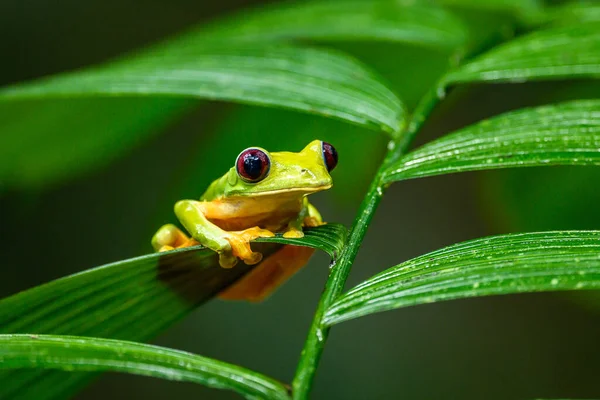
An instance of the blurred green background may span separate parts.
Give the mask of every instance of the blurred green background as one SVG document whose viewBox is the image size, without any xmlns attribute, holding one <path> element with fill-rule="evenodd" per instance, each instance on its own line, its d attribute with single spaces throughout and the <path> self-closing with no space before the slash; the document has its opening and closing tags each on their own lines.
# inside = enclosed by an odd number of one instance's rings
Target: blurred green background
<svg viewBox="0 0 600 400">
<path fill-rule="evenodd" d="M 112 145 L 119 146 L 127 136 L 134 146 L 125 148 L 116 159 L 104 159 L 102 149 L 98 149 L 97 169 L 77 171 L 78 165 L 67 166 L 72 178 L 31 189 L 17 190 L 0 187 L 0 213 L 3 262 L 0 297 L 97 265 L 150 252 L 149 239 L 159 225 L 173 221 L 172 206 L 178 199 L 198 197 L 210 181 L 223 174 L 240 150 L 254 144 L 273 150 L 298 150 L 315 137 L 334 143 L 340 154 L 340 164 L 334 173 L 335 189 L 315 195 L 313 200 L 327 220 L 351 224 L 355 212 L 385 149 L 384 135 L 323 118 L 287 111 L 220 103 L 181 101 L 182 117 L 171 121 L 145 121 L 158 127 L 148 141 L 117 131 Z M 355 320 L 334 327 L 313 390 L 314 398 L 364 399 L 368 398 L 461 399 L 591 398 L 600 395 L 598 380 L 600 373 L 600 302 L 596 293 L 565 293 L 490 297 L 412 307 Z M 600 169 L 555 167 L 460 174 L 409 181 L 391 186 L 376 215 L 350 276 L 349 287 L 394 264 L 446 245 L 486 235 L 520 231 L 600 228 Z M 203 2 L 184 0 L 134 2 L 110 0 L 75 1 L 3 0 L 0 11 L 3 42 L 0 83 L 6 84 L 98 63 L 232 11 L 266 2 L 242 1 Z M 155 343 L 247 366 L 285 381 L 290 381 L 327 274 L 328 257 L 318 253 L 309 265 L 266 302 L 256 305 L 213 300 L 159 337 Z M 590 82 L 555 82 L 512 85 L 482 85 L 458 88 L 440 105 L 419 137 L 416 146 L 474 121 L 508 110 L 566 99 L 591 97 L 600 93 L 600 85 Z M 410 108 L 447 67 L 447 54 L 402 44 L 345 43 L 334 47 L 350 53 L 378 71 Z M 81 399 L 176 398 L 237 398 L 232 394 L 189 384 L 112 374 L 101 378 L 77 397 Z M 82 107 L 106 107 L 106 120 L 129 117 L 128 112 L 164 107 L 161 101 L 117 100 L 91 100 Z M 461 10 L 474 29 L 503 24 L 508 17 Z M 64 114 L 66 130 L 75 128 Z"/>
</svg>

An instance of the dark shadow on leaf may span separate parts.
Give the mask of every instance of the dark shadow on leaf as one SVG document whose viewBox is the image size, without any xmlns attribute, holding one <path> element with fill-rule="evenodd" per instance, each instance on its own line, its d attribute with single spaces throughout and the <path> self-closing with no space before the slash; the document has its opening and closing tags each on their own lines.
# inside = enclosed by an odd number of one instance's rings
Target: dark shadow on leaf
<svg viewBox="0 0 600 400">
<path fill-rule="evenodd" d="M 158 259 L 157 274 L 158 280 L 166 284 L 171 290 L 179 295 L 193 306 L 197 306 L 212 298 L 256 267 L 247 265 L 241 262 L 231 269 L 225 269 L 219 266 L 216 253 L 207 251 L 198 245 L 197 250 L 182 252 L 172 252 L 166 253 Z M 252 243 L 253 250 L 261 252 L 265 258 L 277 251 L 282 245 L 271 243 Z"/>
</svg>

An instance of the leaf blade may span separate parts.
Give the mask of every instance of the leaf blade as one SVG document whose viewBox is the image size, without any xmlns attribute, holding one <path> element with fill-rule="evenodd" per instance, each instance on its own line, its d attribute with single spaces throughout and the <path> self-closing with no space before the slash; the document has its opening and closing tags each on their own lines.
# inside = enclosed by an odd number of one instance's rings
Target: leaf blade
<svg viewBox="0 0 600 400">
<path fill-rule="evenodd" d="M 524 15 L 536 14 L 543 11 L 543 2 L 536 0 L 491 0 L 483 2 L 475 0 L 440 0 L 440 4 L 450 7 L 457 7 L 484 11 L 505 12 L 509 12 L 513 14 Z"/>
<path fill-rule="evenodd" d="M 441 81 L 441 87 L 462 83 L 481 82 L 521 82 L 533 80 L 552 79 L 600 78 L 600 23 L 595 22 L 564 26 L 538 31 L 501 45 L 448 73 Z"/>
<path fill-rule="evenodd" d="M 467 38 L 466 29 L 460 20 L 443 8 L 430 4 L 390 2 L 391 1 L 331 1 L 327 2 L 319 1 L 299 2 L 268 7 L 254 12 L 244 12 L 222 20 L 186 35 L 182 40 L 212 40 L 270 41 L 279 40 L 376 41 L 403 42 L 417 44 L 439 48 L 455 48 L 464 44 Z"/>
<path fill-rule="evenodd" d="M 600 21 L 600 5 L 589 2 L 579 3 L 581 2 L 572 2 L 550 7 L 549 7 L 543 12 L 536 16 L 532 22 L 538 24 L 550 24 L 554 25 L 575 24 L 583 22 L 587 22 Z"/>
<path fill-rule="evenodd" d="M 164 56 L 172 57 L 176 53 L 187 54 L 191 51 L 202 51 L 210 41 L 231 44 L 241 35 L 249 36 L 255 35 L 251 40 L 255 46 L 257 41 L 281 43 L 288 40 L 335 41 L 352 40 L 406 42 L 444 49 L 459 46 L 465 41 L 467 33 L 461 21 L 451 13 L 441 7 L 413 3 L 344 1 L 327 3 L 315 2 L 264 8 L 255 12 L 245 12 L 242 18 L 220 20 L 207 29 L 203 27 L 132 55 L 133 59 L 160 59 Z M 82 114 L 89 115 L 97 111 L 96 122 L 90 120 L 91 126 L 114 121 L 107 131 L 116 133 L 129 131 L 127 125 L 136 120 L 146 118 L 148 114 L 132 108 L 130 118 L 118 124 L 109 110 L 101 112 L 92 106 L 83 109 L 78 103 L 84 94 L 80 93 L 72 101 L 73 108 L 66 105 L 62 112 L 74 112 L 62 122 L 51 119 L 32 124 L 32 119 L 23 119 L 23 126 L 15 130 L 13 136 L 28 137 L 21 132 L 37 132 L 46 131 L 48 136 L 63 135 L 68 142 L 73 164 L 81 165 L 89 158 L 95 161 L 90 168 L 62 168 L 51 161 L 64 155 L 55 155 L 49 151 L 29 155 L 28 151 L 14 151 L 10 153 L 19 157 L 15 162 L 23 167 L 15 168 L 1 161 L 9 158 L 0 157 L 0 178 L 6 185 L 18 187 L 44 186 L 63 179 L 71 178 L 79 173 L 101 165 L 114 154 L 122 153 L 122 147 L 132 147 L 133 141 L 119 141 L 116 147 L 114 137 L 76 126 L 69 128 L 69 123 Z M 361 124 L 366 123 L 363 116 L 351 115 L 357 111 L 369 106 L 367 102 L 362 102 L 349 111 L 336 113 L 326 109 L 319 111 L 317 106 L 291 102 L 286 107 L 335 117 Z M 134 92 L 135 100 L 149 100 L 150 93 L 146 90 L 121 87 L 108 89 L 99 100 L 114 99 L 118 92 Z M 108 157 L 99 158 L 85 146 L 89 141 L 82 143 L 82 150 L 78 148 L 79 138 L 94 136 L 97 144 L 96 148 L 108 153 Z M 21 85 L 7 88 L 7 96 L 36 96 L 31 87 L 23 89 L 29 93 L 16 93 L 22 89 Z M 383 125 L 379 122 L 375 124 L 378 129 L 382 125 L 386 131 L 398 130 L 403 121 L 387 121 Z M 178 89 L 183 97 L 191 104 L 190 97 L 198 94 L 190 93 L 189 85 L 181 84 Z M 216 88 L 208 98 L 214 98 L 216 92 L 220 100 L 230 100 L 223 91 Z M 140 140 L 146 138 L 148 129 L 141 126 L 136 136 Z M 155 95 L 166 102 L 174 95 L 163 92 Z M 173 119 L 176 111 L 165 111 L 162 119 Z M 0 102 L 0 122 L 4 115 L 11 116 L 12 112 L 2 112 L 2 104 L 6 99 Z M 37 158 L 46 161 L 46 165 L 35 168 Z M 0 124 L 0 130 L 10 135 L 11 129 Z M 276 99 L 272 102 L 260 102 L 261 105 L 272 106 L 280 100 Z M 389 98 L 383 101 L 384 107 L 397 101 Z M 256 98 L 245 98 L 240 100 L 255 104 Z M 35 136 L 29 142 L 35 148 Z M 98 72 L 96 67 L 84 71 Z M 76 77 L 80 77 L 79 72 L 74 72 Z M 108 65 L 121 65 L 117 62 Z M 356 23 L 357 17 L 362 23 Z M 151 75 L 148 80 L 156 78 Z M 93 96 L 87 92 L 86 97 Z"/>
<path fill-rule="evenodd" d="M 156 253 L 102 266 L 59 279 L 0 300 L 0 333 L 6 334 L 26 332 L 30 333 L 89 336 L 138 341 L 147 341 L 170 325 L 213 297 L 252 268 L 242 263 L 231 269 L 219 268 L 217 254 L 201 246 L 163 253 Z M 18 372 L 0 373 L 0 398 L 10 398 L 18 393 L 24 398 L 52 398 L 63 395 L 84 380 L 89 378 L 89 374 L 74 374 L 67 379 L 59 372 L 24 371 Z M 302 245 L 322 249 L 329 254 L 338 254 L 345 239 L 346 229 L 340 224 L 328 224 L 323 226 L 306 230 L 305 238 L 289 240 L 280 237 L 263 239 L 264 243 L 254 243 L 252 247 L 268 256 L 279 248 L 279 243 Z M 35 388 L 29 384 L 34 378 L 36 382 Z"/>
<path fill-rule="evenodd" d="M 324 322 L 329 325 L 370 314 L 408 306 L 440 301 L 489 295 L 508 294 L 538 291 L 569 290 L 600 289 L 600 231 L 560 231 L 502 235 L 477 239 L 453 245 L 407 261 L 374 276 L 338 298 L 325 314 Z"/>
<path fill-rule="evenodd" d="M 467 127 L 426 144 L 396 161 L 388 167 L 383 178 L 385 183 L 407 179 L 459 172 L 515 167 L 524 167 L 558 165 L 600 165 L 600 100 L 582 100 L 509 112 Z"/>
<path fill-rule="evenodd" d="M 288 399 L 287 390 L 283 384 L 273 379 L 253 371 L 231 364 L 181 351 L 133 342 L 72 336 L 39 335 L 0 335 L 0 357 L 3 361 L 0 365 L 0 369 L 34 368 L 39 369 L 56 369 L 66 371 L 104 372 L 108 371 L 128 373 L 178 381 L 186 381 L 205 385 L 213 388 L 233 390 L 248 399 L 270 398 L 277 399 Z"/>
<path fill-rule="evenodd" d="M 196 45 L 151 50 L 137 57 L 35 81 L 6 87 L 0 90 L 0 101 L 63 97 L 72 98 L 93 96 L 110 97 L 126 96 L 157 97 L 173 97 L 231 101 L 267 106 L 275 106 L 315 113 L 390 132 L 397 132 L 402 127 L 405 110 L 399 99 L 379 81 L 377 77 L 358 62 L 340 53 L 313 48 L 296 46 L 259 44 L 206 46 Z"/>
<path fill-rule="evenodd" d="M 370 70 L 357 61 L 341 53 L 305 47 L 269 44 L 204 46 L 200 42 L 178 47 L 157 47 L 133 57 L 99 66 L 5 87 L 0 89 L 0 130 L 4 133 L 0 139 L 0 180 L 6 185 L 21 187 L 47 185 L 62 178 L 76 175 L 104 163 L 141 140 L 192 106 L 194 100 L 201 99 L 238 102 L 256 105 L 286 108 L 333 118 L 393 134 L 402 128 L 405 118 L 405 106 Z M 66 152 L 55 143 L 67 143 Z"/>
</svg>

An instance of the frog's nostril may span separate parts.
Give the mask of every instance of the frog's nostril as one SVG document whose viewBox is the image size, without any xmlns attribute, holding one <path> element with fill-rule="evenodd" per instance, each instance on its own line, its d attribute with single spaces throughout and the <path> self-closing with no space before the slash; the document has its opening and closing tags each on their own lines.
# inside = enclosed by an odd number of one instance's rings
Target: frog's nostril
<svg viewBox="0 0 600 400">
<path fill-rule="evenodd" d="M 306 173 L 309 171 L 305 168 L 302 168 L 301 171 L 301 173 Z"/>
</svg>

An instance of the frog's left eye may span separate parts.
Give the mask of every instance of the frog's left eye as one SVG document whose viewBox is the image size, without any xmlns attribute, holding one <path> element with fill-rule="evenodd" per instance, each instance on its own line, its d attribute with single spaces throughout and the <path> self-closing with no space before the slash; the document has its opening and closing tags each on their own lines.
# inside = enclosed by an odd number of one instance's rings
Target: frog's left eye
<svg viewBox="0 0 600 400">
<path fill-rule="evenodd" d="M 326 142 L 322 142 L 322 152 L 324 161 L 328 171 L 331 172 L 336 166 L 338 162 L 338 154 L 335 148 L 330 144 Z"/>
<path fill-rule="evenodd" d="M 240 153 L 236 161 L 236 170 L 241 179 L 247 182 L 255 183 L 260 181 L 268 175 L 270 167 L 270 160 L 267 154 L 263 150 L 256 148 L 248 148 Z"/>
</svg>

